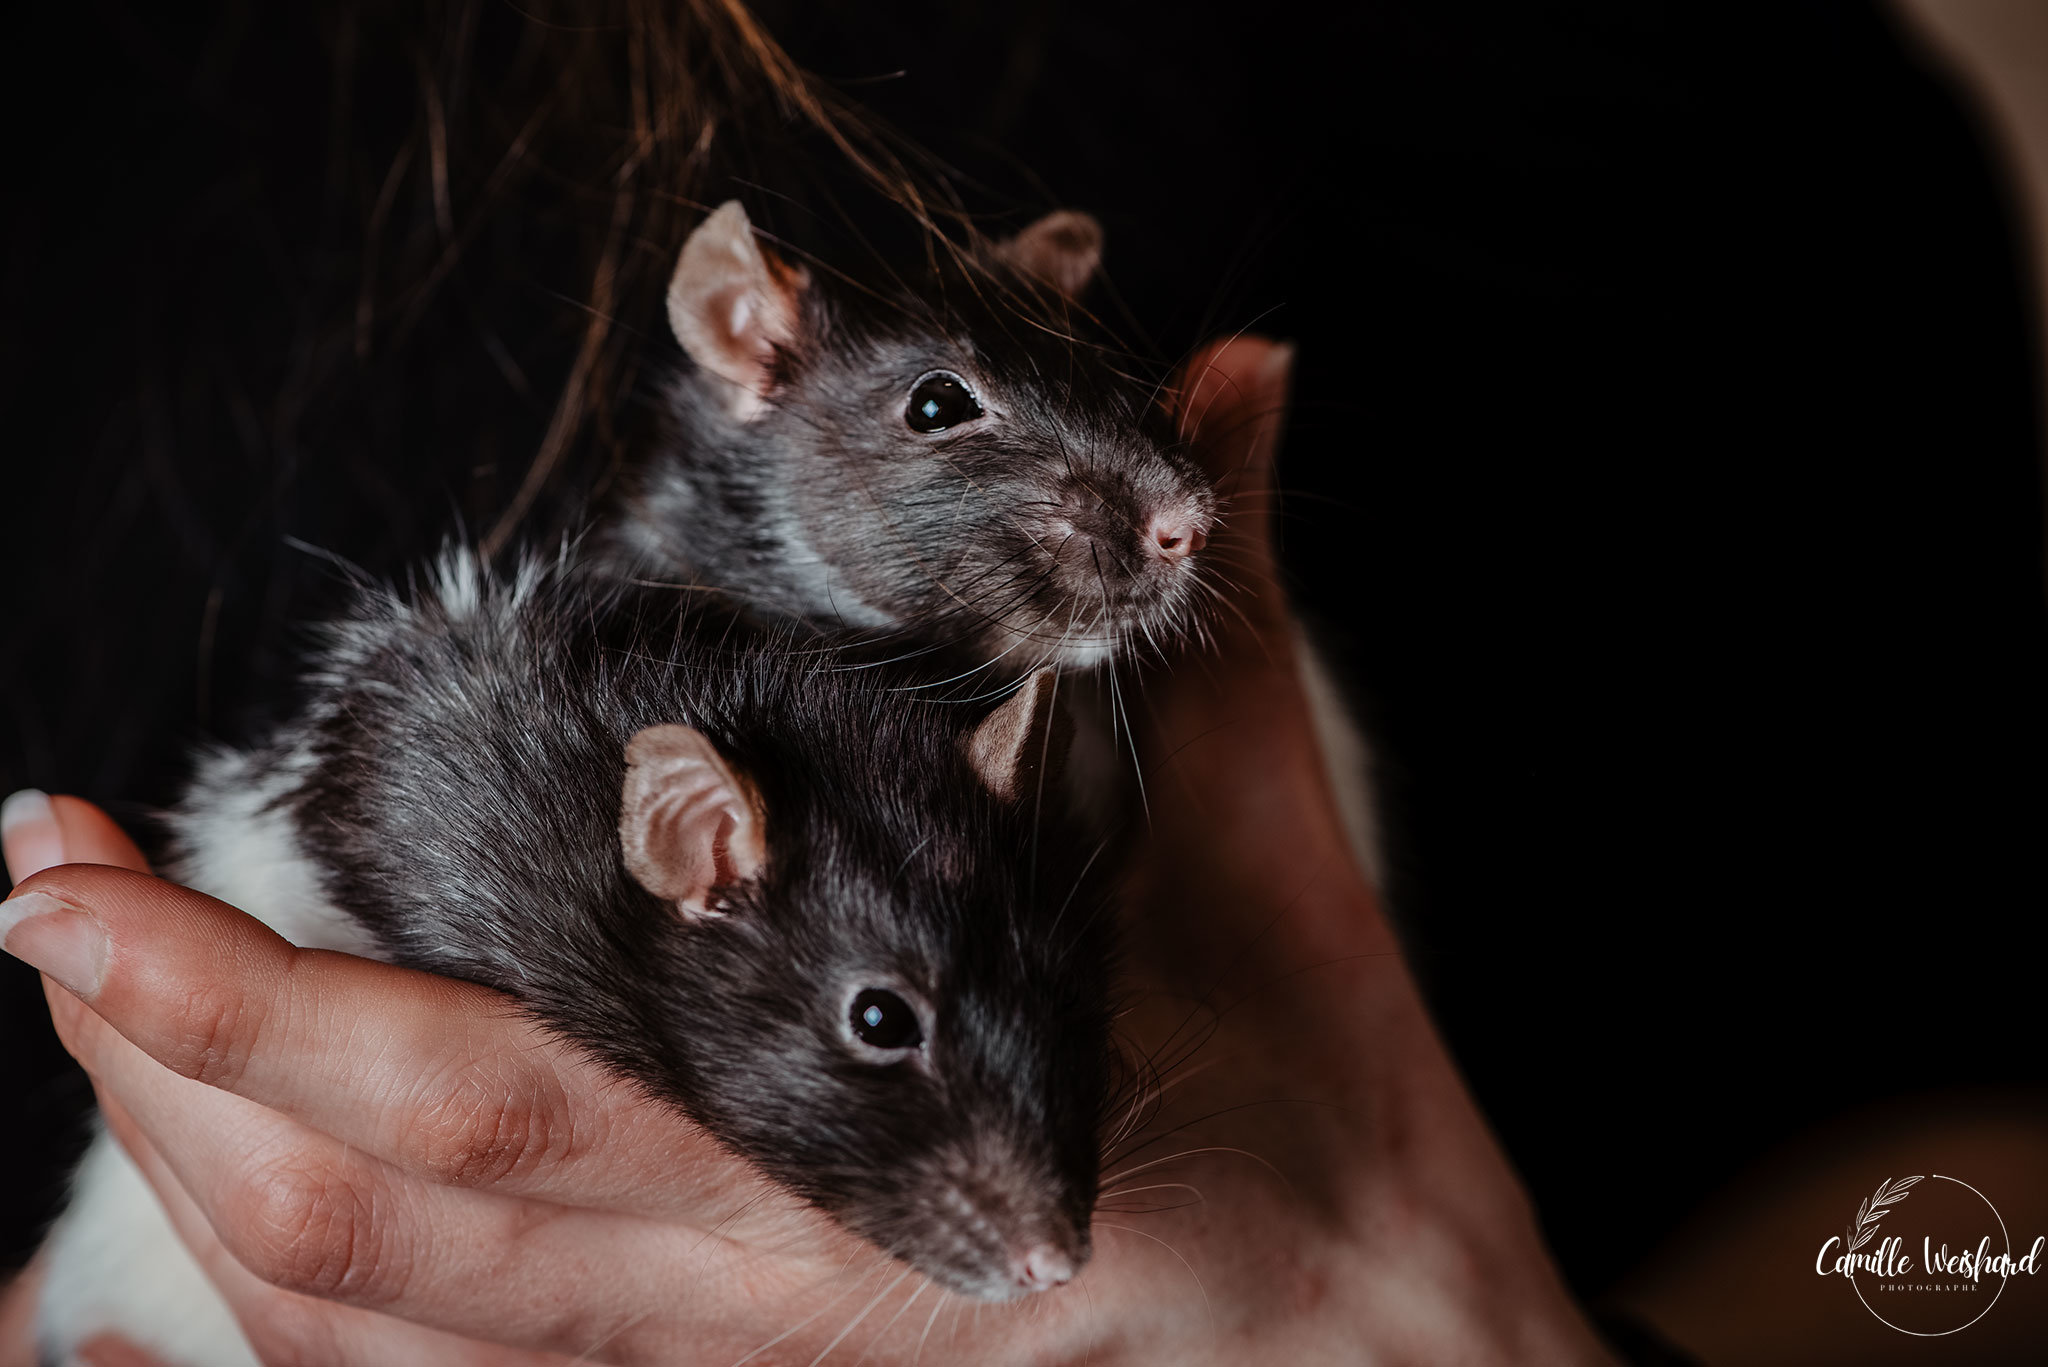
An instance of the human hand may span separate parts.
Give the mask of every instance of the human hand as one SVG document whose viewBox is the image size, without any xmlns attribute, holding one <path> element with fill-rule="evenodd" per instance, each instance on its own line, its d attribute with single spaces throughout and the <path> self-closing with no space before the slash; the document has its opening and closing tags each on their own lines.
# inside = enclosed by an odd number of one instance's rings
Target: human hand
<svg viewBox="0 0 2048 1367">
<path fill-rule="evenodd" d="M 1015 1305 L 966 1308 L 764 1184 L 669 1109 L 640 1099 L 483 988 L 291 946 L 223 903 L 147 878 L 135 849 L 92 808 L 56 800 L 62 858 L 116 867 L 55 869 L 27 882 L 105 947 L 63 960 L 50 924 L 13 933 L 6 947 L 69 982 L 49 994 L 61 1035 L 92 1076 L 110 1120 L 267 1361 L 329 1364 L 810 1361 L 832 1352 L 873 1361 L 1305 1362 L 1600 1362 L 1605 1357 L 1559 1285 L 1521 1194 L 1436 1040 L 1372 893 L 1350 860 L 1304 702 L 1263 508 L 1289 357 L 1270 343 L 1240 338 L 1192 362 L 1183 423 L 1235 505 L 1206 558 L 1234 582 L 1218 652 L 1148 681 L 1141 731 L 1152 823 L 1127 887 L 1132 1008 L 1120 1031 L 1158 1073 L 1109 1147 L 1095 1259 L 1071 1287 Z"/>
<path fill-rule="evenodd" d="M 59 1035 L 88 1070 L 110 1128 L 158 1191 L 172 1220 L 267 1362 L 395 1364 L 671 1360 L 676 1318 L 687 1316 L 693 1343 L 724 1351 L 718 1303 L 734 1307 L 734 1357 L 753 1347 L 753 1300 L 782 1303 L 845 1278 L 848 1257 L 881 1260 L 819 1216 L 768 1186 L 669 1107 L 648 1102 L 486 989 L 337 954 L 296 950 L 255 920 L 195 892 L 147 877 L 141 854 L 96 808 L 57 797 L 48 826 L 9 831 L 10 866 L 19 871 L 41 845 L 77 859 L 18 888 L 8 910 L 29 912 L 5 943 L 44 970 Z"/>
<path fill-rule="evenodd" d="M 1324 765 L 1272 542 L 1270 476 L 1291 356 L 1270 342 L 1245 337 L 1212 347 L 1191 361 L 1183 420 L 1231 512 L 1205 554 L 1230 589 L 1215 650 L 1147 683 L 1138 731 L 1152 825 L 1127 882 L 1126 936 L 1134 1005 L 1120 1025 L 1158 1067 L 1158 1110 L 1138 1137 L 1111 1150 L 1101 1211 L 1112 1212 L 1129 1182 L 1187 1182 L 1200 1202 L 1147 1217 L 1141 1232 L 1182 1252 L 1218 1307 L 1213 1345 L 1201 1348 L 1201 1320 L 1165 1278 L 1134 1341 L 1184 1344 L 1157 1361 L 1419 1363 L 1592 1363 L 1612 1360 L 1564 1289 L 1522 1191 L 1437 1037 L 1375 891 L 1355 863 Z"/>
</svg>

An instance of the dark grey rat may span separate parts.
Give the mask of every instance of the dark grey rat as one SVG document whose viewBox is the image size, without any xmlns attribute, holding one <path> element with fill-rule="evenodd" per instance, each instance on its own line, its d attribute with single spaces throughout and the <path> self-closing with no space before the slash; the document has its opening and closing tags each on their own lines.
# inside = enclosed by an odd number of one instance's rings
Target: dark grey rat
<svg viewBox="0 0 2048 1367">
<path fill-rule="evenodd" d="M 850 669 L 829 641 L 739 632 L 703 595 L 608 585 L 531 562 L 506 581 L 453 554 L 416 601 L 366 593 L 317 658 L 308 711 L 269 747 L 212 756 L 174 819 L 177 877 L 256 913 L 296 943 L 369 955 L 498 987 L 849 1228 L 958 1293 L 1000 1300 L 1064 1283 L 1087 1258 L 1106 1090 L 1111 917 L 1056 803 L 1038 802 L 1039 781 L 1059 752 L 1051 675 L 1042 672 L 996 706 L 932 701 L 890 663 Z M 101 1136 L 51 1242 L 39 1332 L 57 1362 L 93 1333 L 116 1328 L 175 1363 L 211 1367 L 254 1360 L 119 1148 Z"/>
<path fill-rule="evenodd" d="M 1017 669 L 1098 663 L 1146 636 L 1159 646 L 1180 637 L 1200 603 L 1198 556 L 1218 511 L 1210 483 L 1173 438 L 1157 384 L 1135 377 L 1077 299 L 1098 269 L 1103 237 L 1093 218 L 1066 210 L 1041 219 L 1007 241 L 970 252 L 938 251 L 930 268 L 875 290 L 787 262 L 758 242 L 742 207 L 731 201 L 711 214 L 684 243 L 667 295 L 668 320 L 690 363 L 673 381 L 664 401 L 666 429 L 632 472 L 606 519 L 596 561 L 618 576 L 683 580 L 730 590 L 762 612 L 957 646 L 984 662 L 1002 657 Z"/>
<path fill-rule="evenodd" d="M 710 213 L 681 248 L 666 297 L 669 324 L 688 361 L 662 395 L 663 434 L 637 459 L 592 536 L 589 562 L 602 576 L 714 586 L 745 600 L 761 616 L 856 628 L 914 651 L 931 651 L 929 687 L 967 678 L 977 693 L 1042 667 L 1082 667 L 1124 657 L 1139 641 L 1163 654 L 1188 633 L 1217 589 L 1204 583 L 1204 545 L 1221 509 L 1213 487 L 1176 434 L 1159 385 L 1141 379 L 1079 300 L 1099 272 L 1104 236 L 1094 219 L 1072 210 L 1048 214 L 1009 239 L 963 252 L 936 250 L 929 265 L 873 288 L 789 262 L 761 243 L 737 201 Z M 1333 674 L 1305 633 L 1298 635 L 1300 664 L 1355 858 L 1376 886 L 1384 882 L 1367 748 Z M 1118 746 L 1119 706 L 1097 674 L 1065 685 L 1080 735 L 1063 796 L 1098 831 L 1130 829 L 1136 791 Z"/>
</svg>

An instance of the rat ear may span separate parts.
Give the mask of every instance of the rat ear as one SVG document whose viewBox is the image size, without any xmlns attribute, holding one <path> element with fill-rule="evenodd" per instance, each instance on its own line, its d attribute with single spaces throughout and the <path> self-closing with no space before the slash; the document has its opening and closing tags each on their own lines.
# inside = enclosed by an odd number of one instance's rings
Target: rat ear
<svg viewBox="0 0 2048 1367">
<path fill-rule="evenodd" d="M 681 250 L 667 293 L 667 312 L 674 336 L 697 366 L 719 378 L 730 415 L 741 422 L 758 415 L 772 387 L 776 349 L 792 346 L 798 334 L 801 296 L 809 281 L 804 269 L 787 265 L 759 246 L 743 207 L 735 199 L 720 206 L 693 231 Z"/>
<path fill-rule="evenodd" d="M 757 877 L 766 859 L 761 814 L 753 787 L 727 766 L 704 734 L 684 725 L 660 725 L 641 730 L 627 744 L 620 833 L 625 865 L 637 882 L 656 896 L 674 903 L 689 920 L 716 915 L 708 900 L 711 890 Z"/>
<path fill-rule="evenodd" d="M 1015 801 L 1038 789 L 1044 780 L 1055 777 L 1063 765 L 1072 736 L 1071 720 L 1056 705 L 1056 673 L 1050 668 L 1038 670 L 968 736 L 964 745 L 971 765 L 987 787 L 1000 798 Z"/>
<path fill-rule="evenodd" d="M 1102 258 L 1104 235 L 1101 226 L 1091 215 L 1071 210 L 1061 210 L 1047 214 L 995 248 L 997 257 L 1021 272 L 1048 283 L 1069 299 L 1077 298 L 1094 277 Z"/>
</svg>

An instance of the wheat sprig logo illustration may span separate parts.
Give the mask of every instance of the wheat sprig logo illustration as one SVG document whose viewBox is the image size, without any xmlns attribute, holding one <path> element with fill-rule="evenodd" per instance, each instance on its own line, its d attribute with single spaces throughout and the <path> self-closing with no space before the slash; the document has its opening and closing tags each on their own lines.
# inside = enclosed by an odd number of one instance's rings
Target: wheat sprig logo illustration
<svg viewBox="0 0 2048 1367">
<path fill-rule="evenodd" d="M 1917 1175 L 1894 1180 L 1884 1180 L 1873 1195 L 1860 1204 L 1855 1221 L 1848 1229 L 1846 1239 L 1847 1251 L 1853 1253 L 1876 1235 L 1878 1225 L 1891 1206 L 1910 1194 L 1909 1189 L 1923 1178 Z"/>
</svg>

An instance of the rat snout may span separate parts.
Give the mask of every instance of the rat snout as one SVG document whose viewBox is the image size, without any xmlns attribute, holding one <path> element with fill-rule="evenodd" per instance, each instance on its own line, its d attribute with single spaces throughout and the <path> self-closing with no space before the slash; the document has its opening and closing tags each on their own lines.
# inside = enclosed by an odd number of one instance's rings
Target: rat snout
<svg viewBox="0 0 2048 1367">
<path fill-rule="evenodd" d="M 1155 511 L 1150 519 L 1149 538 L 1153 555 L 1170 562 L 1182 560 L 1198 552 L 1206 545 L 1207 533 L 1211 520 L 1205 511 L 1188 502 L 1178 507 Z"/>
<path fill-rule="evenodd" d="M 1023 1221 L 1037 1228 L 1012 1234 L 987 1269 L 983 1286 L 976 1293 L 988 1299 L 1005 1300 L 1052 1290 L 1072 1280 L 1088 1260 L 1090 1249 L 1087 1231 L 1056 1219 Z"/>
<path fill-rule="evenodd" d="M 1012 1261 L 1013 1275 L 1018 1285 L 1028 1292 L 1044 1291 L 1063 1284 L 1072 1279 L 1077 1270 L 1073 1258 L 1048 1243 L 1033 1246 Z"/>
<path fill-rule="evenodd" d="M 1088 1259 L 1091 1241 L 1085 1216 L 1078 1222 L 1067 1213 L 1058 1179 L 1040 1162 L 1023 1161 L 1006 1146 L 982 1140 L 955 1153 L 923 1207 L 943 1213 L 942 1224 L 927 1230 L 917 1265 L 960 1293 L 991 1301 L 1006 1301 L 1056 1288 L 1072 1280 Z"/>
<path fill-rule="evenodd" d="M 1055 556 L 1077 587 L 1084 583 L 1114 593 L 1119 587 L 1139 584 L 1154 575 L 1171 571 L 1203 548 L 1214 519 L 1204 498 L 1177 489 L 1154 490 L 1109 477 L 1075 476 L 1060 488 L 1053 523 Z"/>
<path fill-rule="evenodd" d="M 1000 597 L 993 589 L 986 597 L 1004 606 L 1002 628 L 1037 643 L 1048 659 L 1075 668 L 1091 666 L 1136 643 L 1165 650 L 1189 628 L 1203 586 L 1195 570 L 1216 521 L 1214 493 L 1200 477 L 1154 450 L 1126 450 L 1088 460 L 1069 452 L 1030 471 L 1034 482 L 1020 483 L 1000 529 L 1015 539 L 992 544 L 990 578 L 1003 578 Z M 998 634 L 996 653 L 1015 644 Z"/>
</svg>

